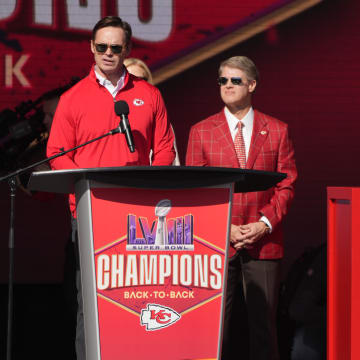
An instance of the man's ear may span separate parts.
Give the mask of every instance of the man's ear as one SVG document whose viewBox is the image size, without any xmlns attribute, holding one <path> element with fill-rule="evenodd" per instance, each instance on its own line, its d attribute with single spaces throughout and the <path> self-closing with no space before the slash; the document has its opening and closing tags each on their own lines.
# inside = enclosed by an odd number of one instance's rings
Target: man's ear
<svg viewBox="0 0 360 360">
<path fill-rule="evenodd" d="M 249 91 L 250 93 L 254 93 L 256 88 L 257 84 L 256 80 L 252 80 L 249 84 Z"/>
<path fill-rule="evenodd" d="M 95 41 L 91 40 L 90 43 L 92 53 L 95 54 L 95 47 L 94 42 Z"/>
</svg>

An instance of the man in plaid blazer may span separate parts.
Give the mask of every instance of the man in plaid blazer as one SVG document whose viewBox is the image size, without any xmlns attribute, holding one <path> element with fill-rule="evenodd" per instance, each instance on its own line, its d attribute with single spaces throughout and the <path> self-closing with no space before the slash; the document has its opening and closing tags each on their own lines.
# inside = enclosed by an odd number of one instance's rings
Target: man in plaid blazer
<svg viewBox="0 0 360 360">
<path fill-rule="evenodd" d="M 239 354 L 230 357 L 230 330 L 229 322 L 232 313 L 237 283 L 242 279 L 248 319 L 250 360 L 279 360 L 276 331 L 276 313 L 280 280 L 280 261 L 283 256 L 283 236 L 281 223 L 288 210 L 294 195 L 294 184 L 297 177 L 293 146 L 288 134 L 287 124 L 253 109 L 251 105 L 252 96 L 259 81 L 258 71 L 254 63 L 246 57 L 236 56 L 222 62 L 219 69 L 220 95 L 226 107 L 220 112 L 198 123 L 191 128 L 186 157 L 186 164 L 192 166 L 214 166 L 239 168 L 241 163 L 247 169 L 284 172 L 288 177 L 269 190 L 242 194 L 234 194 L 233 201 L 230 240 L 230 252 L 223 339 L 223 359 L 239 358 Z"/>
</svg>

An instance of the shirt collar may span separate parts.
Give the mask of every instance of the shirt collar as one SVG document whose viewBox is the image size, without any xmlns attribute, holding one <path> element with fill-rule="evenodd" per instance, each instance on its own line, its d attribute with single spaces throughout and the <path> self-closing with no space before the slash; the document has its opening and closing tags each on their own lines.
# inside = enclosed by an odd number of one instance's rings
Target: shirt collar
<svg viewBox="0 0 360 360">
<path fill-rule="evenodd" d="M 96 70 L 97 68 L 95 64 L 94 66 L 94 71 L 97 79 L 101 85 L 105 87 L 108 86 L 112 85 L 111 81 L 100 75 Z M 117 83 L 114 87 L 115 88 L 118 90 L 122 88 L 124 84 L 126 72 L 125 69 L 125 65 L 122 72 L 122 73 Z"/>
<path fill-rule="evenodd" d="M 230 130 L 234 131 L 237 129 L 239 120 L 236 116 L 232 114 L 226 106 L 225 106 L 224 110 L 225 116 L 229 125 Z M 254 120 L 254 111 L 252 107 L 250 107 L 250 108 L 246 115 L 240 120 L 243 124 L 245 128 L 252 129 Z"/>
</svg>

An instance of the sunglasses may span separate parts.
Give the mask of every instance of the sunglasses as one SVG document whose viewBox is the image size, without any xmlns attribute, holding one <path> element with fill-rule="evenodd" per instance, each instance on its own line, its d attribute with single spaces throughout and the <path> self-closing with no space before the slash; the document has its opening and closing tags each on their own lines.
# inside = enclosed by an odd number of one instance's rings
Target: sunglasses
<svg viewBox="0 0 360 360">
<path fill-rule="evenodd" d="M 230 79 L 232 84 L 235 85 L 242 85 L 243 83 L 242 78 L 240 77 L 231 77 Z M 218 84 L 221 86 L 223 86 L 227 84 L 229 79 L 225 77 L 219 77 L 218 80 Z"/>
<path fill-rule="evenodd" d="M 118 54 L 122 52 L 123 48 L 123 46 L 121 45 L 110 45 L 102 43 L 99 44 L 95 43 L 95 48 L 97 52 L 101 53 L 105 53 L 110 46 L 110 48 L 113 54 Z"/>
</svg>

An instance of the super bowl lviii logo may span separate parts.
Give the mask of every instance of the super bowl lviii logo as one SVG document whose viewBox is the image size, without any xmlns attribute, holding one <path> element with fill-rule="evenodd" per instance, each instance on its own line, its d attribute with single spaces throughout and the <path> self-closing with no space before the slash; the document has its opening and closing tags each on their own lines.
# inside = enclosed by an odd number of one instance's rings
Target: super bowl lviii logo
<svg viewBox="0 0 360 360">
<path fill-rule="evenodd" d="M 132 214 L 128 214 L 127 225 L 127 244 L 126 249 L 129 251 L 140 250 L 142 251 L 147 250 L 151 251 L 156 250 L 188 251 L 194 250 L 193 225 L 193 215 L 189 214 L 174 218 L 167 218 L 167 216 L 171 210 L 171 201 L 167 199 L 163 199 L 156 204 L 154 212 L 158 220 L 154 220 L 150 226 L 147 217 L 138 217 Z M 141 235 L 139 238 L 136 230 L 138 220 L 141 231 Z"/>
</svg>

